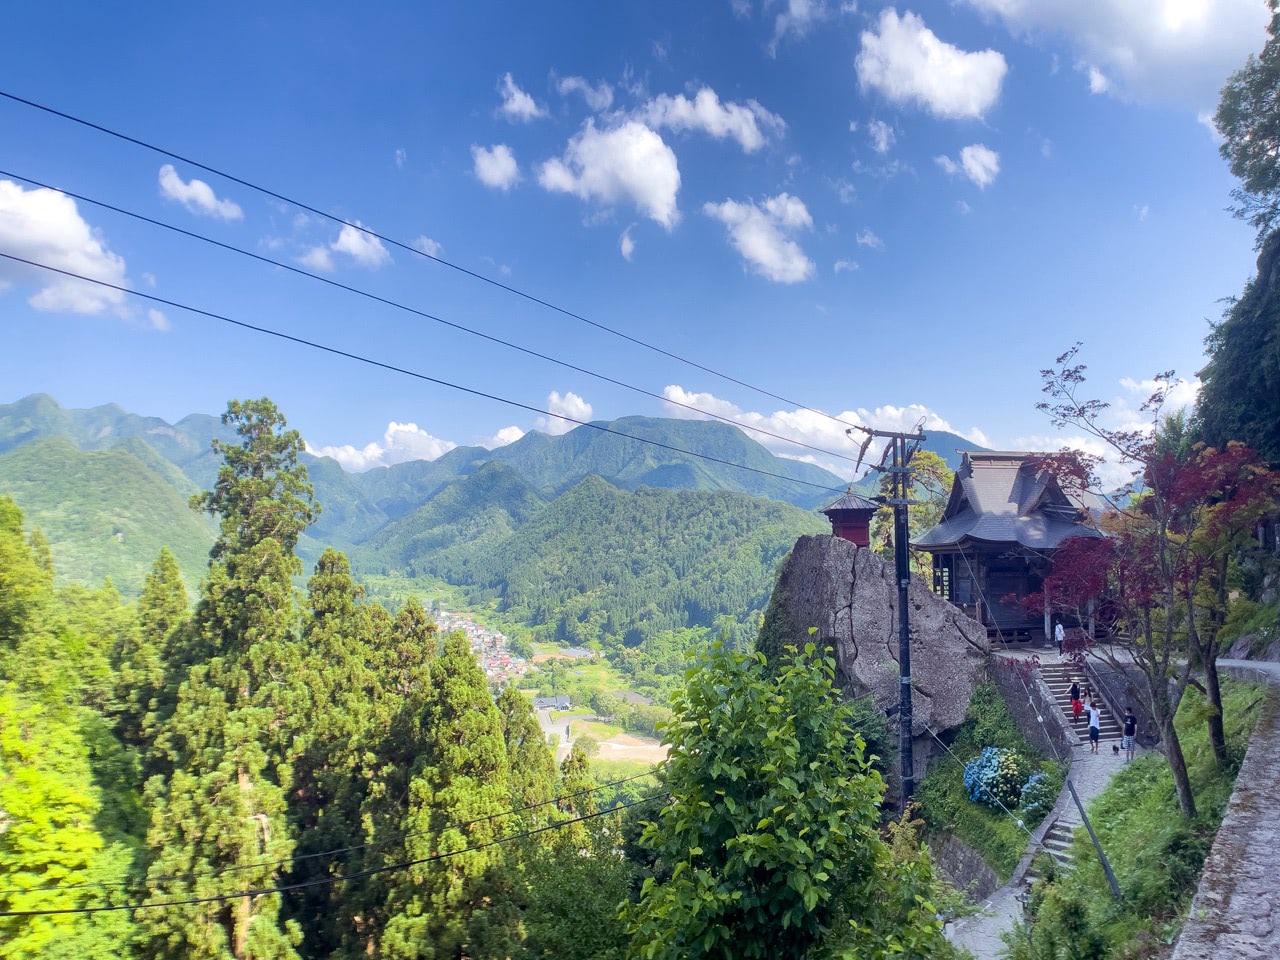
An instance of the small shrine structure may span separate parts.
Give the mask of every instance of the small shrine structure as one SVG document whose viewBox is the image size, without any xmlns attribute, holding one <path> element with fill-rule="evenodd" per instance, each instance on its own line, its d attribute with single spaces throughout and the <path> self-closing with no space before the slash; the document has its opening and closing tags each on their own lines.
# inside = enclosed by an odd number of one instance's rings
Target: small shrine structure
<svg viewBox="0 0 1280 960">
<path fill-rule="evenodd" d="M 832 525 L 832 535 L 851 542 L 860 547 L 869 547 L 869 526 L 871 518 L 880 507 L 879 503 L 856 494 L 849 488 L 843 496 L 821 511 L 828 517 Z"/>
</svg>

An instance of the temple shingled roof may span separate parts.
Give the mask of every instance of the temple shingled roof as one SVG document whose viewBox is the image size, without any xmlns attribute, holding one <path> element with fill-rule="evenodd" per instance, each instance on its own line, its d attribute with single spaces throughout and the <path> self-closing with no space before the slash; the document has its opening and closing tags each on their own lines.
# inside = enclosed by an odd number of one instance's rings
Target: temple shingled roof
<svg viewBox="0 0 1280 960">
<path fill-rule="evenodd" d="M 1043 454 L 1024 452 L 966 451 L 955 477 L 948 505 L 940 522 L 913 541 L 913 545 L 933 552 L 955 547 L 966 540 L 996 543 L 1016 543 L 1031 549 L 1054 549 L 1071 536 L 1102 537 L 1093 523 L 1102 506 L 1093 494 L 1064 490 L 1042 463 Z"/>
</svg>

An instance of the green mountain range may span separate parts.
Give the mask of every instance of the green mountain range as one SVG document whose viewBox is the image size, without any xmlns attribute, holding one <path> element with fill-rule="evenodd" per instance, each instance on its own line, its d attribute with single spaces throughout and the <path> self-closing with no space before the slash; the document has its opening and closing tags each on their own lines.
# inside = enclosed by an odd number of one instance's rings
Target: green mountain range
<svg viewBox="0 0 1280 960">
<path fill-rule="evenodd" d="M 434 461 L 414 461 L 353 475 L 331 459 L 305 457 L 323 514 L 298 547 L 308 566 L 329 544 L 347 552 L 358 571 L 390 577 L 434 577 L 459 586 L 477 603 L 488 603 L 560 640 L 637 639 L 661 628 L 709 624 L 722 612 L 737 616 L 763 608 L 776 564 L 799 535 L 829 529 L 815 508 L 833 500 L 846 483 L 818 466 L 776 457 L 737 428 L 713 421 L 628 417 L 553 436 L 535 432 L 496 450 L 460 446 Z M 136 594 L 162 544 L 174 550 L 190 587 L 200 581 L 213 537 L 213 523 L 189 510 L 187 498 L 212 483 L 220 460 L 210 447 L 214 439 L 235 440 L 215 416 L 196 414 L 172 424 L 110 405 L 84 410 L 63 409 L 47 394 L 0 406 L 0 492 L 13 496 L 31 523 L 43 529 L 63 580 L 96 583 L 109 576 L 126 595 Z M 931 435 L 929 446 L 953 461 L 955 449 L 974 447 L 953 434 Z"/>
</svg>

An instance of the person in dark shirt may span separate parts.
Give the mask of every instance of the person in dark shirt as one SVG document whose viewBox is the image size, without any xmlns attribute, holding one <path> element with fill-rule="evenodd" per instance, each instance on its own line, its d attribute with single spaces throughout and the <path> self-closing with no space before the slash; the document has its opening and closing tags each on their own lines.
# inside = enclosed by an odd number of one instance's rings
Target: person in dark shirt
<svg viewBox="0 0 1280 960">
<path fill-rule="evenodd" d="M 1125 763 L 1129 762 L 1134 758 L 1136 729 L 1137 722 L 1131 707 L 1126 707 L 1126 713 L 1123 721 L 1122 748 L 1125 752 Z"/>
</svg>

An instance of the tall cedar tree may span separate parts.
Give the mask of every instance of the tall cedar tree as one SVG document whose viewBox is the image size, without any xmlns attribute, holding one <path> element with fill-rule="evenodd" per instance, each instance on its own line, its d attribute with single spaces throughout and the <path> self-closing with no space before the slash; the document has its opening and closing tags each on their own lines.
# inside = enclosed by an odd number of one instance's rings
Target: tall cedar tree
<svg viewBox="0 0 1280 960">
<path fill-rule="evenodd" d="M 416 864 L 403 873 L 390 891 L 388 904 L 390 916 L 380 954 L 391 959 L 455 960 L 465 955 L 472 918 L 478 908 L 486 873 L 502 861 L 502 846 L 488 845 L 508 833 L 512 818 L 499 815 L 510 809 L 509 770 L 499 714 L 467 637 L 459 631 L 447 636 L 442 653 L 431 665 L 432 686 L 421 724 L 421 756 L 414 768 L 409 787 L 409 809 L 402 825 L 405 859 L 421 860 L 447 854 L 444 858 Z"/>
<path fill-rule="evenodd" d="M 179 690 L 175 712 L 158 735 L 158 746 L 172 766 L 172 776 L 153 776 L 144 793 L 153 815 L 147 841 L 155 856 L 147 881 L 150 899 L 188 899 L 246 891 L 234 899 L 143 912 L 152 957 L 182 956 L 194 960 L 294 960 L 301 933 L 296 923 L 282 923 L 280 894 L 249 895 L 247 891 L 275 887 L 285 876 L 274 863 L 289 859 L 295 848 L 286 813 L 285 789 L 291 781 L 295 738 L 308 713 L 292 578 L 302 571 L 293 550 L 301 533 L 318 513 L 304 467 L 297 460 L 303 444 L 270 400 L 231 401 L 222 420 L 236 429 L 241 444 L 212 442 L 224 459 L 212 491 L 192 497 L 192 506 L 220 517 L 221 527 L 193 621 L 204 660 L 195 664 Z"/>
<path fill-rule="evenodd" d="M 850 714 L 832 683 L 835 662 L 809 643 L 803 656 L 794 656 L 773 676 L 762 654 L 735 654 L 718 645 L 698 655 L 673 703 L 674 719 L 664 730 L 671 749 L 660 775 L 672 797 L 641 838 L 672 870 L 666 882 L 646 879 L 639 905 L 631 911 L 632 956 L 646 960 L 845 957 L 865 959 L 947 956 L 948 949 L 927 896 L 931 881 L 927 860 L 899 867 L 877 830 L 884 783 L 866 761 L 862 739 L 850 726 Z"/>
<path fill-rule="evenodd" d="M 340 908 L 341 956 L 375 956 L 390 915 L 391 890 L 401 879 L 397 872 L 380 870 L 405 858 L 402 828 L 409 813 L 411 775 L 423 749 L 424 725 L 429 724 L 428 705 L 432 689 L 429 665 L 435 660 L 439 641 L 437 628 L 416 596 L 407 599 L 389 627 L 390 639 L 373 650 L 379 682 L 371 718 L 371 729 L 356 777 L 363 779 L 357 834 L 364 846 L 345 873 L 378 871 L 351 885 L 342 885 Z"/>
<path fill-rule="evenodd" d="M 116 656 L 119 712 L 119 735 L 125 743 L 146 751 L 154 735 L 158 715 L 165 711 L 166 688 L 171 666 L 176 659 L 173 644 L 175 634 L 185 626 L 189 610 L 188 597 L 175 556 L 167 547 L 162 547 L 151 572 L 147 575 L 137 606 L 137 629 L 126 636 Z"/>
<path fill-rule="evenodd" d="M 554 797 L 556 776 L 554 757 L 546 741 L 531 703 L 525 695 L 512 686 L 506 686 L 500 694 L 497 703 L 510 772 L 511 804 L 513 808 L 528 808 L 522 814 L 523 819 L 531 825 L 545 823 L 550 817 L 549 801 Z"/>
<path fill-rule="evenodd" d="M 299 843 L 290 882 L 309 883 L 359 871 L 359 859 L 319 856 L 325 851 L 347 847 L 360 832 L 360 812 L 373 765 L 369 759 L 385 727 L 380 706 L 384 686 L 376 672 L 378 650 L 387 644 L 392 620 L 381 606 L 360 604 L 364 590 L 353 581 L 347 556 L 329 547 L 320 557 L 308 585 L 307 614 L 302 637 L 304 655 L 302 670 L 311 693 L 309 721 L 297 737 L 298 754 L 289 795 L 289 817 Z M 342 908 L 351 891 L 347 883 L 317 883 L 291 896 L 290 911 L 304 928 L 306 956 L 333 956 L 343 940 Z"/>
</svg>

